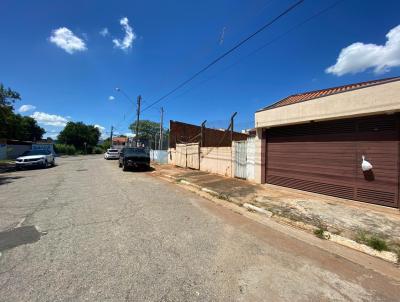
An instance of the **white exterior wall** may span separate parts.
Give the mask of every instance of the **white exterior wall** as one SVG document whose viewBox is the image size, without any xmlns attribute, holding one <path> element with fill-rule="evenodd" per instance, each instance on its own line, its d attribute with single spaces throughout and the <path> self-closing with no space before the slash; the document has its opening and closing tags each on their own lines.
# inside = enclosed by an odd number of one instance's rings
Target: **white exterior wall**
<svg viewBox="0 0 400 302">
<path fill-rule="evenodd" d="M 202 147 L 200 153 L 200 170 L 212 173 L 218 174 L 229 177 L 233 177 L 232 158 L 232 153 L 233 151 L 231 147 Z"/>
<path fill-rule="evenodd" d="M 379 114 L 400 112 L 400 81 L 386 83 L 336 94 L 276 108 L 255 113 L 255 124 L 256 128 L 278 126 L 302 123 L 309 121 L 316 121 L 338 119 Z"/>
</svg>

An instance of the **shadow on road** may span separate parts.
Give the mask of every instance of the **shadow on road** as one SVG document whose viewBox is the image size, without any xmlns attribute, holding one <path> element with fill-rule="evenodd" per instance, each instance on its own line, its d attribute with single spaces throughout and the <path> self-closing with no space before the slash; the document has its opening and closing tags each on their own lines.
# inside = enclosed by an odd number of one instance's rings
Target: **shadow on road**
<svg viewBox="0 0 400 302">
<path fill-rule="evenodd" d="M 25 178 L 22 176 L 2 176 L 0 173 L 0 185 L 1 185 L 13 182 L 13 181 L 21 178 Z"/>
<path fill-rule="evenodd" d="M 155 168 L 151 167 L 147 168 L 131 168 L 123 171 L 126 172 L 137 172 L 141 173 L 146 172 L 150 172 L 155 171 Z"/>
</svg>

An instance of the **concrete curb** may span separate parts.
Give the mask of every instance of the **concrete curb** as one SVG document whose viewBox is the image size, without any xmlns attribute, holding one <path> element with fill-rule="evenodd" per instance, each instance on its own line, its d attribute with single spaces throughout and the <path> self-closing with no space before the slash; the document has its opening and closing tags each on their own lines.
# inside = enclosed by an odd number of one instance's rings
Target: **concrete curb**
<svg viewBox="0 0 400 302">
<path fill-rule="evenodd" d="M 333 234 L 329 232 L 325 231 L 323 235 L 326 239 L 339 244 L 359 251 L 367 254 L 387 261 L 393 263 L 398 263 L 397 256 L 395 253 L 387 251 L 379 251 L 375 250 L 367 245 L 361 244 L 353 240 L 337 235 Z"/>
<path fill-rule="evenodd" d="M 273 213 L 264 209 L 260 208 L 250 204 L 246 203 L 245 204 L 244 202 L 243 207 L 249 210 L 251 210 L 267 216 L 268 217 L 272 217 L 273 215 Z"/>
<path fill-rule="evenodd" d="M 204 187 L 202 188 L 201 189 L 201 190 L 207 193 L 217 196 L 220 194 L 217 192 Z"/>
<path fill-rule="evenodd" d="M 397 255 L 395 253 L 387 251 L 378 251 L 366 245 L 357 242 L 348 238 L 333 234 L 329 232 L 325 231 L 323 235 L 324 235 L 325 239 L 336 243 L 349 248 L 362 252 L 371 256 L 376 257 L 391 263 L 397 264 L 400 259 L 397 259 Z M 182 184 L 192 187 L 216 197 L 220 196 L 221 194 L 213 190 L 195 184 L 183 179 L 179 180 L 179 178 L 170 175 L 162 174 L 161 175 L 173 180 L 178 181 Z M 224 200 L 243 207 L 248 210 L 256 212 L 268 218 L 272 218 L 273 213 L 267 210 L 258 207 L 251 204 L 247 203 L 242 204 L 238 201 L 228 199 Z M 300 228 L 304 231 L 315 229 L 315 226 L 307 224 L 301 223 L 308 228 Z M 281 224 L 280 219 L 273 219 Z M 277 218 L 281 218 L 278 215 Z"/>
</svg>

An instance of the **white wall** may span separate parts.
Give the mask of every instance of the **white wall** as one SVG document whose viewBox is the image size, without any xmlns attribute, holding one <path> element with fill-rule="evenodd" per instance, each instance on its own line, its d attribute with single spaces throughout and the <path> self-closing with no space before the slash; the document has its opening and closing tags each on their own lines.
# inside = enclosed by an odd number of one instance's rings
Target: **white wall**
<svg viewBox="0 0 400 302">
<path fill-rule="evenodd" d="M 276 108 L 255 113 L 255 125 L 257 128 L 264 127 L 269 127 L 294 124 L 310 121 L 317 121 L 370 115 L 384 113 L 391 113 L 400 111 L 400 81 L 396 81 L 336 94 Z"/>
</svg>

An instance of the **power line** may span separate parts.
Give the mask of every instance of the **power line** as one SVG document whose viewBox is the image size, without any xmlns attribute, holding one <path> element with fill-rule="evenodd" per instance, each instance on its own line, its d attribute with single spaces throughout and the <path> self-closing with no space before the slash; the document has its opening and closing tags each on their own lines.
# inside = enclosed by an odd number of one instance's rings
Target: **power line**
<svg viewBox="0 0 400 302">
<path fill-rule="evenodd" d="M 185 95 L 192 90 L 204 84 L 209 81 L 214 79 L 220 74 L 229 70 L 246 59 L 262 50 L 268 46 L 278 41 L 293 31 L 323 14 L 330 10 L 344 0 L 338 0 L 331 5 L 323 9 L 312 15 L 306 19 L 300 22 L 286 31 L 265 43 L 245 56 L 237 60 L 212 76 L 202 81 L 196 85 L 189 88 L 174 98 L 179 98 Z"/>
<path fill-rule="evenodd" d="M 177 86 L 169 92 L 154 102 L 145 107 L 141 112 L 145 111 L 166 98 L 179 89 L 184 86 L 205 71 L 215 64 L 234 51 L 258 34 L 270 26 L 281 18 L 287 14 L 292 10 L 305 1 L 306 0 L 299 0 L 284 11 L 276 17 L 260 28 L 252 34 L 241 41 L 234 46 L 230 49 L 215 59 L 207 65 L 193 75 L 188 79 L 184 81 Z"/>
</svg>

